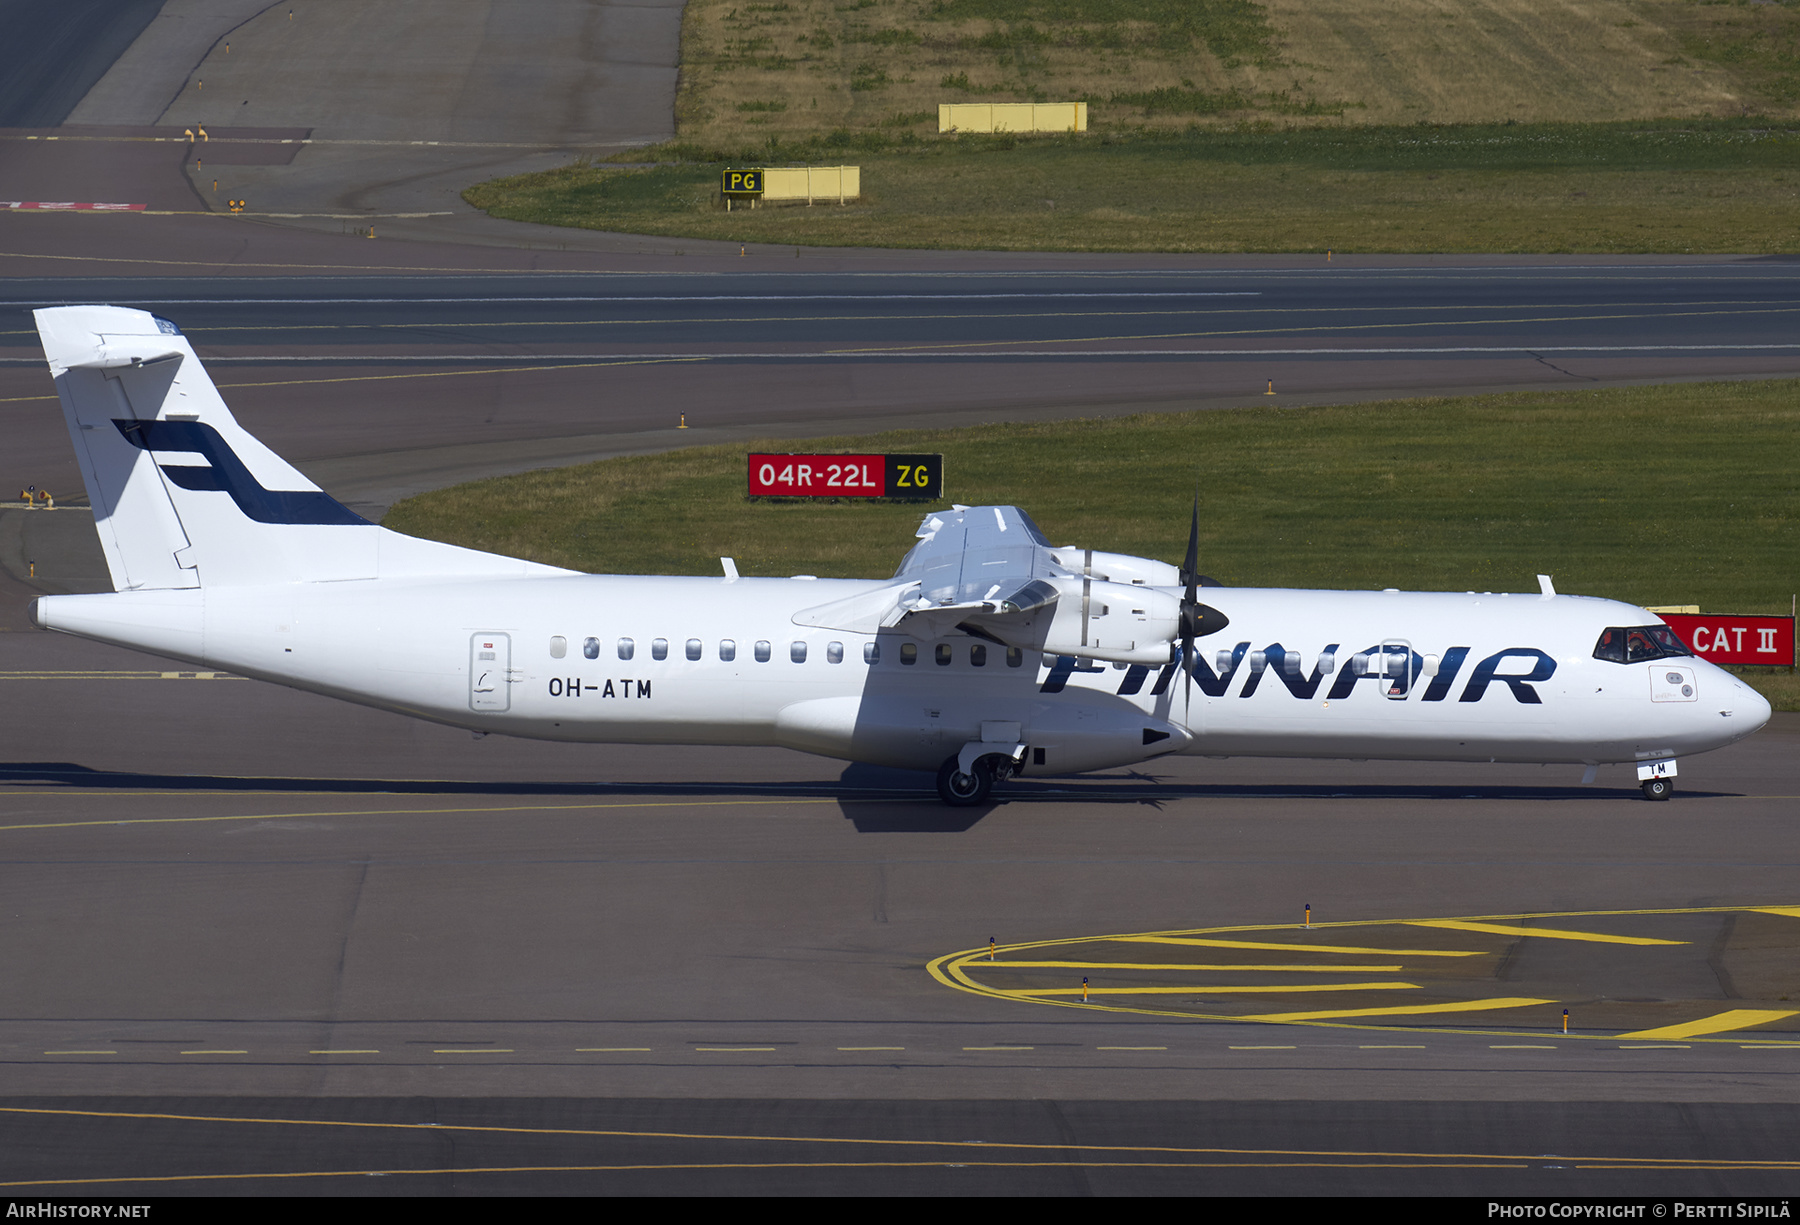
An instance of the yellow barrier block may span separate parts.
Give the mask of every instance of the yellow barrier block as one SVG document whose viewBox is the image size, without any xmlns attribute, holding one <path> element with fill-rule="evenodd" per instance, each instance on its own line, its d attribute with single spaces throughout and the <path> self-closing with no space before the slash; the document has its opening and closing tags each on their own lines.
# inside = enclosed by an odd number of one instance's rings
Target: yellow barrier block
<svg viewBox="0 0 1800 1225">
<path fill-rule="evenodd" d="M 964 132 L 978 133 L 1087 131 L 1087 105 L 1084 101 L 1060 103 L 971 103 L 939 104 L 939 133 Z"/>
<path fill-rule="evenodd" d="M 760 197 L 762 201 L 794 201 L 843 203 L 860 197 L 860 168 L 856 166 L 806 167 L 764 168 L 763 173 L 763 190 Z"/>
</svg>

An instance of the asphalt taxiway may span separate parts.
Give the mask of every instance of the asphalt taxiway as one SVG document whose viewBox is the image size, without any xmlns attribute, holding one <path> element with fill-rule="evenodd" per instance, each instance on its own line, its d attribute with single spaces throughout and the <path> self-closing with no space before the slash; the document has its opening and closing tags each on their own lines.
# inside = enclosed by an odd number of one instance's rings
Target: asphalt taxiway
<svg viewBox="0 0 1800 1225">
<path fill-rule="evenodd" d="M 1180 759 L 1084 779 L 1025 780 L 987 810 L 943 810 L 922 778 L 767 750 L 612 749 L 485 738 L 60 637 L 0 633 L 0 673 L 14 717 L 0 775 L 0 849 L 9 939 L 1 945 L 4 1177 L 13 1193 L 93 1193 L 102 1174 L 119 1193 L 741 1190 L 1539 1194 L 1779 1193 L 1791 1185 L 1800 1023 L 1800 918 L 1792 891 L 1800 722 L 1788 715 L 1742 745 L 1686 761 L 1675 802 L 1647 805 L 1623 766 L 1582 787 L 1573 768 Z"/>
<path fill-rule="evenodd" d="M 433 1191 L 1243 1191 L 1481 1193 L 1777 1192 L 1791 1180 L 1800 1034 L 1800 898 L 1792 895 L 1800 726 L 1791 715 L 1733 749 L 1685 761 L 1675 802 L 1644 804 L 1627 767 L 1582 788 L 1573 768 L 1180 759 L 1081 780 L 1025 780 L 989 810 L 945 811 L 921 778 L 766 750 L 611 749 L 484 738 L 25 628 L 31 593 L 106 588 L 88 510 L 0 511 L 0 681 L 12 714 L 0 767 L 0 859 L 11 939 L 1 944 L 4 1180 L 16 1193 L 313 1191 Z M 339 494 L 374 511 L 408 490 L 489 471 L 787 429 L 810 434 L 944 420 L 1260 402 L 1223 382 L 1284 360 L 1283 383 L 1348 401 L 1368 383 L 1439 389 L 1784 371 L 1794 282 L 1785 264 L 1685 268 L 1441 270 L 1141 269 L 705 274 L 10 281 L 14 306 L 91 297 L 137 303 L 184 321 L 244 422 Z M 0 346 L 11 452 L 66 498 L 74 479 L 66 435 L 19 309 Z M 1472 958 L 1448 975 L 1429 940 Z M 677 433 L 666 418 L 690 405 L 701 428 Z M 1419 926 L 1468 919 L 1497 931 Z"/>
<path fill-rule="evenodd" d="M 348 193 L 342 174 L 388 154 L 292 146 L 288 127 L 214 126 L 213 166 L 315 218 L 223 217 L 186 144 L 147 129 L 209 48 L 162 20 L 149 31 L 193 58 L 127 54 L 61 130 L 0 132 L 0 170 L 35 199 L 146 203 L 131 215 L 0 213 L 0 405 L 7 481 L 53 489 L 63 509 L 0 512 L 0 1000 L 0 1180 L 8 1194 L 633 1192 L 1775 1194 L 1792 1186 L 1800 1045 L 1800 918 L 1793 916 L 1800 726 L 1792 715 L 1733 748 L 1685 761 L 1674 801 L 1647 805 L 1624 767 L 1583 788 L 1574 768 L 1181 759 L 1080 780 L 1026 779 L 986 810 L 944 810 L 923 778 L 761 749 L 612 749 L 485 738 L 27 628 L 29 597 L 108 585 L 27 307 L 76 300 L 145 305 L 185 326 L 242 421 L 336 495 L 373 514 L 404 494 L 481 475 L 699 442 L 1040 417 L 1800 373 L 1792 331 L 1800 266 L 1783 260 L 1085 257 L 777 249 L 549 230 L 474 216 L 390 217 L 454 200 L 454 153 L 395 154 L 389 180 Z M 540 150 L 470 154 L 485 166 L 619 134 L 569 129 Z M 259 5 L 182 5 L 226 29 Z M 262 122 L 312 131 L 312 116 L 273 112 Z"/>
<path fill-rule="evenodd" d="M 172 319 L 188 334 L 243 422 L 344 502 L 375 516 L 399 496 L 480 476 L 681 445 L 1054 417 L 1328 402 L 1525 388 L 1579 389 L 1660 380 L 1763 377 L 1800 373 L 1800 265 L 1760 262 L 1479 267 L 1317 266 L 1290 261 L 1260 268 L 1116 264 L 904 269 L 885 262 L 820 271 L 793 259 L 765 268 L 679 269 L 666 259 L 658 267 L 530 274 L 375 271 L 363 275 L 47 279 L 17 275 L 0 285 L 0 388 L 15 471 L 68 497 L 81 490 L 26 310 L 79 300 L 142 306 Z"/>
</svg>

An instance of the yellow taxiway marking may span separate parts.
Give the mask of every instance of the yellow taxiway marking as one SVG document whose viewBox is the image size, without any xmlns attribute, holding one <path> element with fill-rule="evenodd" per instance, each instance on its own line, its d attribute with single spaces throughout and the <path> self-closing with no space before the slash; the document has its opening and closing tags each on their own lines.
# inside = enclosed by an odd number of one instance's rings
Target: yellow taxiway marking
<svg viewBox="0 0 1800 1225">
<path fill-rule="evenodd" d="M 965 1051 L 1030 1051 L 1036 1049 L 1031 1046 L 1015 1046 L 998 1045 L 994 1046 L 966 1046 L 961 1049 Z"/>
<path fill-rule="evenodd" d="M 219 388 L 288 386 L 373 381 L 387 381 L 484 375 L 560 371 L 634 365 L 704 362 L 712 359 L 706 355 L 671 355 L 621 360 L 601 360 L 521 367 L 509 366 L 474 368 L 465 370 L 433 371 L 279 380 L 262 382 L 218 384 Z"/>
<path fill-rule="evenodd" d="M 1327 953 L 1411 957 L 1429 956 L 1442 957 L 1460 957 L 1488 955 L 1481 951 L 1462 951 L 1399 949 L 1358 946 L 1334 946 L 1303 944 L 1292 942 L 1265 942 L 1154 935 L 1132 935 L 1112 938 L 1120 942 L 1184 945 L 1269 951 L 1284 951 L 1304 953 Z"/>
<path fill-rule="evenodd" d="M 1641 1044 L 1639 1045 L 1626 1045 L 1618 1048 L 1622 1050 L 1645 1050 L 1668 1049 L 1693 1049 L 1689 1046 L 1682 1044 Z"/>
<path fill-rule="evenodd" d="M 22 824 L 0 826 L 0 832 L 23 830 L 98 826 L 261 821 L 298 818 L 435 815 L 470 815 L 527 812 L 551 812 L 680 807 L 759 806 L 786 806 L 840 803 L 836 797 L 815 799 L 789 797 L 765 799 L 638 801 L 597 803 L 482 806 L 416 809 L 330 810 L 217 816 L 108 819 Z M 92 792 L 86 794 L 111 794 L 106 792 Z"/>
<path fill-rule="evenodd" d="M 53 1050 L 43 1052 L 47 1056 L 100 1055 L 116 1055 L 118 1051 L 108 1050 Z"/>
<path fill-rule="evenodd" d="M 728 1053 L 741 1052 L 772 1052 L 777 1048 L 771 1047 L 762 1047 L 750 1046 L 740 1047 L 705 1046 L 693 1048 L 698 1052 Z"/>
<path fill-rule="evenodd" d="M 364 1054 L 378 1054 L 380 1050 L 370 1049 L 332 1049 L 330 1050 L 313 1050 L 308 1053 L 315 1055 L 341 1055 Z"/>
<path fill-rule="evenodd" d="M 1096 1050 L 1113 1051 L 1135 1051 L 1142 1052 L 1165 1051 L 1169 1048 L 1162 1046 L 1098 1046 Z"/>
<path fill-rule="evenodd" d="M 19 251 L 0 251 L 0 258 L 17 259 L 36 259 L 67 262 L 89 262 L 213 268 L 224 267 L 228 261 L 132 257 L 45 254 Z M 478 275 L 492 270 L 474 267 L 389 265 L 363 265 L 320 263 L 296 263 L 261 261 L 247 261 L 236 267 L 257 267 L 307 270 L 338 269 L 362 272 L 390 271 L 397 272 L 452 272 Z M 553 277 L 587 275 L 585 270 L 569 269 L 537 274 Z M 57 215 L 67 215 L 59 210 Z"/>
<path fill-rule="evenodd" d="M 1250 994 L 1310 994 L 1322 992 L 1385 990 L 1419 990 L 1419 984 L 1396 981 L 1379 982 L 1258 985 L 1221 985 L 1203 984 L 1175 987 L 1114 988 L 1093 987 L 1088 990 L 1094 995 L 1145 995 L 1168 994 L 1197 995 Z M 1068 988 L 1007 990 L 997 989 L 1007 995 L 1023 997 L 1078 996 L 1083 994 L 1082 987 Z"/>
<path fill-rule="evenodd" d="M 1520 925 L 1445 919 L 1407 921 L 1409 926 L 1427 927 L 1501 935 L 1602 943 L 1648 946 L 1653 945 L 1685 945 L 1686 941 L 1574 931 L 1563 929 L 1528 927 Z"/>
<path fill-rule="evenodd" d="M 992 961 L 984 964 L 1005 968 L 1064 968 L 1068 969 L 1230 972 L 1387 973 L 1402 972 L 1402 965 L 1294 964 L 1198 964 L 1138 963 L 1099 961 Z M 971 963 L 971 969 L 982 963 Z"/>
<path fill-rule="evenodd" d="M 1550 1004 L 1555 1000 L 1531 998 L 1500 997 L 1492 999 L 1464 1001 L 1438 1004 L 1347 1010 L 1291 1012 L 1238 1017 L 1232 1020 L 1248 1022 L 1283 1022 L 1350 1019 L 1364 1017 L 1419 1015 L 1482 1011 Z"/>
<path fill-rule="evenodd" d="M 756 324 L 945 321 L 1003 321 L 1021 319 L 1076 319 L 1245 317 L 1259 315 L 1319 316 L 1354 312 L 1359 318 L 1392 313 L 1424 314 L 1479 311 L 1553 309 L 1543 304 L 1408 304 L 1395 306 L 1360 306 L 1176 307 L 1130 310 L 1031 310 L 991 313 L 974 306 L 958 311 L 907 314 L 755 316 L 681 316 L 666 318 L 633 317 L 482 321 L 436 321 L 425 319 L 391 323 L 281 324 L 203 326 L 187 330 L 185 336 L 210 338 L 227 333 L 374 332 L 387 331 L 482 332 L 514 328 L 593 328 L 658 327 L 729 324 Z M 1634 307 L 1763 306 L 1764 301 L 1728 299 L 1682 303 L 1638 302 Z M 1613 309 L 1617 303 L 1564 303 L 1556 309 Z M 0 335 L 37 335 L 32 329 L 0 330 Z M 1453 327 L 1463 320 L 1441 318 L 1437 321 Z M 1087 337 L 1092 342 L 1110 337 Z"/>
<path fill-rule="evenodd" d="M 224 672 L 197 672 L 130 670 L 14 670 L 0 672 L 0 681 L 13 680 L 130 680 L 153 679 L 241 680 L 247 678 Z"/>
<path fill-rule="evenodd" d="M 246 1050 L 204 1049 L 197 1050 L 186 1050 L 178 1052 L 183 1055 L 244 1055 L 250 1053 Z"/>
<path fill-rule="evenodd" d="M 1234 1045 L 1227 1048 L 1233 1050 L 1294 1050 L 1298 1048 L 1293 1045 Z"/>
<path fill-rule="evenodd" d="M 841 1052 L 892 1052 L 903 1051 L 907 1048 L 897 1046 L 863 1046 L 859 1047 L 838 1047 L 837 1050 Z"/>
<path fill-rule="evenodd" d="M 648 1053 L 653 1048 L 576 1048 L 577 1053 Z"/>
<path fill-rule="evenodd" d="M 516 1053 L 510 1048 L 444 1048 L 432 1050 L 434 1054 L 446 1054 L 479 1053 L 483 1054 L 496 1053 Z"/>
<path fill-rule="evenodd" d="M 951 1141 L 830 1136 L 723 1134 L 560 1128 L 532 1128 L 467 1124 L 370 1122 L 349 1120 L 235 1116 L 209 1116 L 0 1106 L 0 1113 L 62 1117 L 222 1123 L 257 1126 L 457 1132 L 497 1136 L 570 1136 L 828 1145 L 891 1151 L 950 1151 L 969 1154 L 1005 1152 L 1060 1154 L 1068 1147 L 1062 1143 Z M 1527 1168 L 1542 1161 L 1540 1156 L 1486 1153 L 1353 1150 L 1309 1150 L 1181 1147 L 1166 1145 L 1083 1145 L 1086 1152 L 1107 1154 L 1112 1160 L 1076 1160 L 991 1162 L 987 1164 L 1074 1167 L 1177 1166 L 1192 1168 L 1473 1168 L 1479 1163 L 1512 1163 L 1509 1168 Z M 1 1183 L 5 1187 L 85 1185 L 390 1174 L 474 1173 L 531 1170 L 689 1168 L 818 1168 L 833 1166 L 901 1165 L 942 1168 L 943 1156 L 928 1161 L 690 1164 L 599 1167 L 471 1167 L 462 1171 L 403 1169 L 183 1175 L 157 1175 L 23 1180 Z M 1797 1160 L 1642 1158 L 1570 1155 L 1563 1159 L 1579 1168 L 1657 1169 L 1786 1170 L 1800 1168 Z M 1144 1161 L 1150 1155 L 1184 1161 Z M 1126 1155 L 1141 1158 L 1135 1162 L 1116 1159 Z"/>
<path fill-rule="evenodd" d="M 1545 1044 L 1491 1044 L 1489 1049 L 1502 1050 L 1518 1050 L 1522 1049 L 1533 1050 L 1551 1050 L 1560 1049 L 1556 1046 Z"/>
<path fill-rule="evenodd" d="M 1426 1049 L 1423 1044 L 1361 1044 L 1358 1049 L 1369 1050 L 1403 1050 Z"/>
<path fill-rule="evenodd" d="M 869 346 L 825 351 L 832 354 L 890 354 L 921 350 L 966 350 L 998 347 L 1002 345 L 1033 346 L 1061 344 L 1193 339 L 1267 335 L 1294 335 L 1310 333 L 1397 331 L 1430 327 L 1508 325 L 1531 323 L 1580 322 L 1792 313 L 1796 307 L 1775 307 L 1758 309 L 1698 311 L 1661 310 L 1634 313 L 1580 314 L 1455 320 L 1433 319 L 1399 322 L 1382 321 L 1281 327 L 1257 327 L 1203 331 L 1025 339 L 998 339 L 983 341 Z"/>
<path fill-rule="evenodd" d="M 1405 949 L 1310 943 L 1311 938 L 1331 939 L 1342 928 L 1385 929 L 1413 926 L 1491 935 L 1497 933 L 1550 936 L 1607 946 L 1697 947 L 1691 943 L 1649 937 L 1615 936 L 1563 927 L 1536 928 L 1525 925 L 1553 920 L 1618 919 L 1633 916 L 1729 914 L 1760 911 L 1800 917 L 1800 906 L 1741 905 L 1645 908 L 1474 915 L 1435 919 L 1402 917 L 1314 922 L 1304 929 L 1293 923 L 1263 923 L 1023 941 L 992 950 L 1004 957 L 1081 955 L 1135 944 L 1286 953 L 1309 957 L 1305 965 L 1317 965 L 1322 956 L 1345 954 L 1397 958 L 1497 956 L 1497 950 Z M 1026 974 L 1037 969 L 1025 962 L 990 960 L 990 948 L 981 947 L 941 955 L 927 963 L 926 971 L 943 986 L 995 999 L 1093 1011 L 1233 1023 L 1247 1022 L 1416 1033 L 1453 1033 L 1504 1038 L 1512 1032 L 1480 1018 L 1446 1024 L 1445 1014 L 1475 1013 L 1557 1003 L 1553 998 L 1497 997 L 1405 1007 L 1292 1011 L 1248 1015 L 1231 1012 L 1228 994 L 1208 1008 L 1195 999 L 1209 994 L 1203 984 L 1161 989 L 1158 994 L 1189 997 L 1161 1002 L 1148 991 L 1136 1002 L 1112 993 L 1111 988 L 1089 986 L 1089 1000 L 1077 999 L 1077 987 L 1005 989 L 983 980 L 982 966 L 1010 965 Z M 1566 1035 L 1566 1041 L 1617 1041 L 1617 1035 L 1590 1032 Z M 1076 960 L 1067 969 L 1088 968 L 1103 971 L 1123 963 Z M 1301 992 L 1316 989 L 1317 980 L 1302 980 Z M 1735 1037 L 1722 1039 L 1700 1037 L 1697 1041 L 1736 1041 Z"/>
<path fill-rule="evenodd" d="M 1728 1032 L 1773 1022 L 1800 1014 L 1800 1010 L 1735 1009 L 1726 1011 L 1693 1021 L 1617 1035 L 1622 1040 L 1653 1040 L 1686 1038 L 1708 1034 Z"/>
<path fill-rule="evenodd" d="M 294 379 L 257 382 L 217 384 L 221 390 L 244 387 L 296 386 L 371 381 L 388 381 L 573 370 L 632 365 L 692 363 L 714 360 L 708 355 L 670 355 L 647 358 L 622 360 L 602 360 L 522 367 L 510 366 L 474 368 L 459 370 L 416 371 L 404 373 Z M 13 403 L 40 400 L 56 400 L 56 396 L 20 396 L 0 399 L 0 403 Z"/>
</svg>

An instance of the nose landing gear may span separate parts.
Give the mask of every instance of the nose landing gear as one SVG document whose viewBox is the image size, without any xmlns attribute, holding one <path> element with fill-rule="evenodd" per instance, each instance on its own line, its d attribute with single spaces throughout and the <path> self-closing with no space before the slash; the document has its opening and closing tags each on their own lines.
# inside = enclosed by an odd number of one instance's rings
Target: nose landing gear
<svg viewBox="0 0 1800 1225">
<path fill-rule="evenodd" d="M 1645 799 L 1653 801 L 1664 801 L 1671 797 L 1678 765 L 1673 758 L 1649 761 L 1640 761 L 1636 770 Z"/>
</svg>

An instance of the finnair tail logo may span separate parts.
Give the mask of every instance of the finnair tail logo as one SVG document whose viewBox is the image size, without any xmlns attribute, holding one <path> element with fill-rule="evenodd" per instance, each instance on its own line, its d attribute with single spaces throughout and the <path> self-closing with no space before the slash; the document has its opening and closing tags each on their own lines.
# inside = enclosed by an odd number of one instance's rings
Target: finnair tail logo
<svg viewBox="0 0 1800 1225">
<path fill-rule="evenodd" d="M 248 519 L 264 524 L 365 525 L 369 522 L 320 491 L 272 491 L 264 488 L 237 456 L 214 427 L 195 421 L 147 420 L 113 420 L 128 443 L 147 452 L 192 453 L 202 456 L 211 467 L 184 465 L 159 465 L 161 471 L 180 488 L 192 491 L 216 491 L 226 493 Z"/>
</svg>

